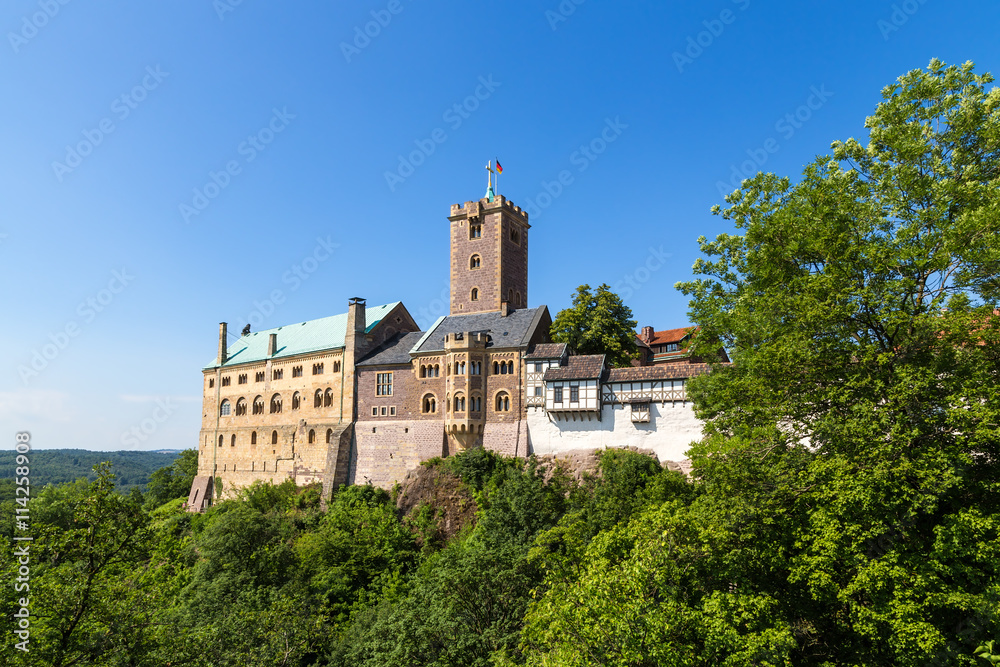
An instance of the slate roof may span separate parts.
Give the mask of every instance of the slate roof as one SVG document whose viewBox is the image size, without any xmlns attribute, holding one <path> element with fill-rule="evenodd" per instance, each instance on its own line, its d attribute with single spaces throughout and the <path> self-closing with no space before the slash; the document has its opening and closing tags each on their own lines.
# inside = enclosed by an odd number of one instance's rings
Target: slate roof
<svg viewBox="0 0 1000 667">
<path fill-rule="evenodd" d="M 423 336 L 424 332 L 411 332 L 413 333 L 398 334 L 358 362 L 356 366 L 401 365 L 407 365 L 411 363 L 410 350 Z"/>
<path fill-rule="evenodd" d="M 543 381 L 558 380 L 589 379 L 599 378 L 604 370 L 605 355 L 576 355 L 568 357 L 567 366 L 551 367 L 546 370 L 543 376 Z"/>
<path fill-rule="evenodd" d="M 545 305 L 537 308 L 513 310 L 504 318 L 499 312 L 478 313 L 463 315 L 451 315 L 440 319 L 426 334 L 420 344 L 415 346 L 412 352 L 432 352 L 444 350 L 444 335 L 468 332 L 487 332 L 491 338 L 486 347 L 522 347 L 527 345 L 546 311 Z"/>
<path fill-rule="evenodd" d="M 272 359 L 277 359 L 317 351 L 344 347 L 348 313 L 337 315 L 260 331 L 241 337 L 228 347 L 228 358 L 223 367 L 227 367 Z M 387 304 L 366 307 L 366 332 L 370 332 L 400 301 Z M 271 357 L 267 356 L 269 336 L 276 332 L 278 349 L 276 354 Z M 209 369 L 219 367 L 217 356 L 204 369 Z"/>
<path fill-rule="evenodd" d="M 541 343 L 536 345 L 532 351 L 524 357 L 527 359 L 550 359 L 561 358 L 564 354 L 567 347 L 567 343 Z"/>
</svg>

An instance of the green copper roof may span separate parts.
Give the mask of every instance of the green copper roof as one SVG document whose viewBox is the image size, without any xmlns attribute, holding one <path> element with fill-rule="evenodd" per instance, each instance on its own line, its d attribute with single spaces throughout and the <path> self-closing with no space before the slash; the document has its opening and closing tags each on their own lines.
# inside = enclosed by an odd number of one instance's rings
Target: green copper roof
<svg viewBox="0 0 1000 667">
<path fill-rule="evenodd" d="M 227 367 L 267 360 L 269 334 L 273 333 L 277 334 L 277 353 L 269 358 L 276 359 L 317 351 L 344 347 L 348 314 L 342 314 L 251 333 L 247 336 L 242 337 L 228 347 L 228 359 L 222 367 Z M 371 331 L 399 302 L 376 306 L 366 307 L 366 333 Z M 218 367 L 218 358 L 214 358 L 205 368 L 209 369 Z"/>
</svg>

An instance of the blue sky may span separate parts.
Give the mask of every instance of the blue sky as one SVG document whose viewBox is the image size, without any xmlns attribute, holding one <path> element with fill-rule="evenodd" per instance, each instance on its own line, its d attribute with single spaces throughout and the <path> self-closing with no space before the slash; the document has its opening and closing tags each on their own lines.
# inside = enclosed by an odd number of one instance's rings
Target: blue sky
<svg viewBox="0 0 1000 667">
<path fill-rule="evenodd" d="M 663 329 L 686 325 L 686 300 L 672 285 L 690 277 L 699 237 L 730 230 L 710 210 L 738 173 L 759 170 L 794 176 L 834 140 L 864 136 L 863 122 L 878 103 L 882 87 L 935 58 L 1000 73 L 1000 6 L 997 2 L 923 0 L 819 3 L 718 0 L 685 3 L 579 0 L 294 2 L 210 0 L 183 3 L 61 0 L 9 0 L 0 14 L 0 77 L 7 102 L 0 107 L 0 269 L 4 325 L 0 330 L 0 429 L 13 447 L 15 431 L 29 430 L 36 448 L 139 449 L 194 447 L 200 422 L 201 367 L 215 357 L 218 322 L 265 328 L 344 312 L 348 297 L 363 296 L 372 304 L 402 300 L 422 325 L 443 311 L 446 302 L 448 206 L 484 195 L 486 161 L 499 157 L 504 167 L 500 192 L 532 212 L 529 305 L 567 306 L 576 285 L 609 283 L 621 293 L 641 324 Z"/>
</svg>

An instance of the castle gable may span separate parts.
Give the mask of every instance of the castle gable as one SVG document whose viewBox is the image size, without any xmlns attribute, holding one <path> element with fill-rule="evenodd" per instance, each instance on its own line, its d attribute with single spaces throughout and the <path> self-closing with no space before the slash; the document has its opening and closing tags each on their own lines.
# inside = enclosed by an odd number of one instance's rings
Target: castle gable
<svg viewBox="0 0 1000 667">
<path fill-rule="evenodd" d="M 547 326 L 545 322 L 548 318 L 547 307 L 541 306 L 536 308 L 512 310 L 505 316 L 500 312 L 488 312 L 444 317 L 432 328 L 413 352 L 420 353 L 441 351 L 445 349 L 445 337 L 454 334 L 486 332 L 490 337 L 486 347 L 509 348 L 526 347 L 540 328 L 544 326 L 547 334 Z"/>
</svg>

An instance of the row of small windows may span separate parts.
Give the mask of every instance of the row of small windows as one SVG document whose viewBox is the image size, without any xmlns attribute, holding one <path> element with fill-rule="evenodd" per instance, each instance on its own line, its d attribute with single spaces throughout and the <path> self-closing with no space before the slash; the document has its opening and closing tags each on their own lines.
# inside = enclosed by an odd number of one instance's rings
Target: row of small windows
<svg viewBox="0 0 1000 667">
<path fill-rule="evenodd" d="M 469 375 L 482 375 L 482 362 L 478 361 L 464 362 L 466 361 L 455 362 L 455 375 L 465 375 L 468 368 Z M 419 372 L 420 378 L 431 378 L 440 376 L 440 365 L 435 364 L 433 365 L 421 365 Z M 449 374 L 451 371 L 451 364 L 448 368 Z M 512 370 L 513 362 L 510 362 Z"/>
<path fill-rule="evenodd" d="M 396 416 L 396 406 L 372 406 L 372 416 Z"/>
<path fill-rule="evenodd" d="M 312 375 L 324 374 L 324 363 L 313 364 Z M 283 368 L 278 368 L 272 370 L 272 380 L 283 380 Z M 303 373 L 303 366 L 296 366 L 292 368 L 292 378 L 302 377 Z M 255 373 L 255 382 L 264 382 L 266 375 L 266 371 L 259 371 Z M 238 375 L 238 385 L 248 384 L 248 375 L 244 373 Z M 221 387 L 227 387 L 231 385 L 231 376 L 223 376 L 221 379 Z M 340 362 L 336 360 L 333 364 L 333 373 L 340 372 Z M 209 388 L 214 387 L 214 378 L 209 378 Z"/>
<path fill-rule="evenodd" d="M 420 365 L 420 378 L 439 377 L 440 375 L 440 366 L 436 364 L 434 365 Z"/>
<path fill-rule="evenodd" d="M 496 395 L 495 402 L 495 411 L 500 412 L 506 412 L 510 410 L 510 397 L 507 392 L 501 391 Z M 422 398 L 421 405 L 421 412 L 424 414 L 432 414 L 436 413 L 436 397 L 432 394 L 427 394 Z M 465 412 L 467 404 L 465 395 L 457 394 L 452 401 L 452 412 Z M 474 395 L 468 399 L 468 411 L 474 413 L 482 412 L 482 397 Z"/>
<path fill-rule="evenodd" d="M 310 429 L 307 435 L 307 440 L 310 445 L 316 443 L 316 430 Z M 278 444 L 279 434 L 276 430 L 271 432 L 270 444 L 274 445 Z M 333 439 L 333 429 L 327 429 L 326 434 L 326 443 L 332 443 Z M 257 431 L 252 431 L 250 437 L 250 445 L 257 445 Z M 230 436 L 230 446 L 235 447 L 237 443 L 237 437 L 235 433 Z M 218 441 L 218 446 L 221 447 L 225 444 L 225 435 L 220 435 Z"/>
<path fill-rule="evenodd" d="M 314 408 L 329 407 L 333 406 L 334 396 L 331 387 L 325 390 L 317 389 L 314 395 Z M 275 414 L 282 412 L 282 395 L 274 394 L 270 401 L 270 413 Z M 265 403 L 262 396 L 257 396 L 252 402 L 252 415 L 264 414 Z M 247 414 L 247 399 L 239 398 L 235 405 L 235 416 L 242 416 Z M 229 416 L 234 413 L 233 404 L 226 398 L 220 405 L 220 416 Z M 299 410 L 302 404 L 302 396 L 298 391 L 292 394 L 291 405 L 292 410 Z"/>
<path fill-rule="evenodd" d="M 514 374 L 514 361 L 503 362 L 493 361 L 493 375 L 502 374 Z"/>
</svg>

